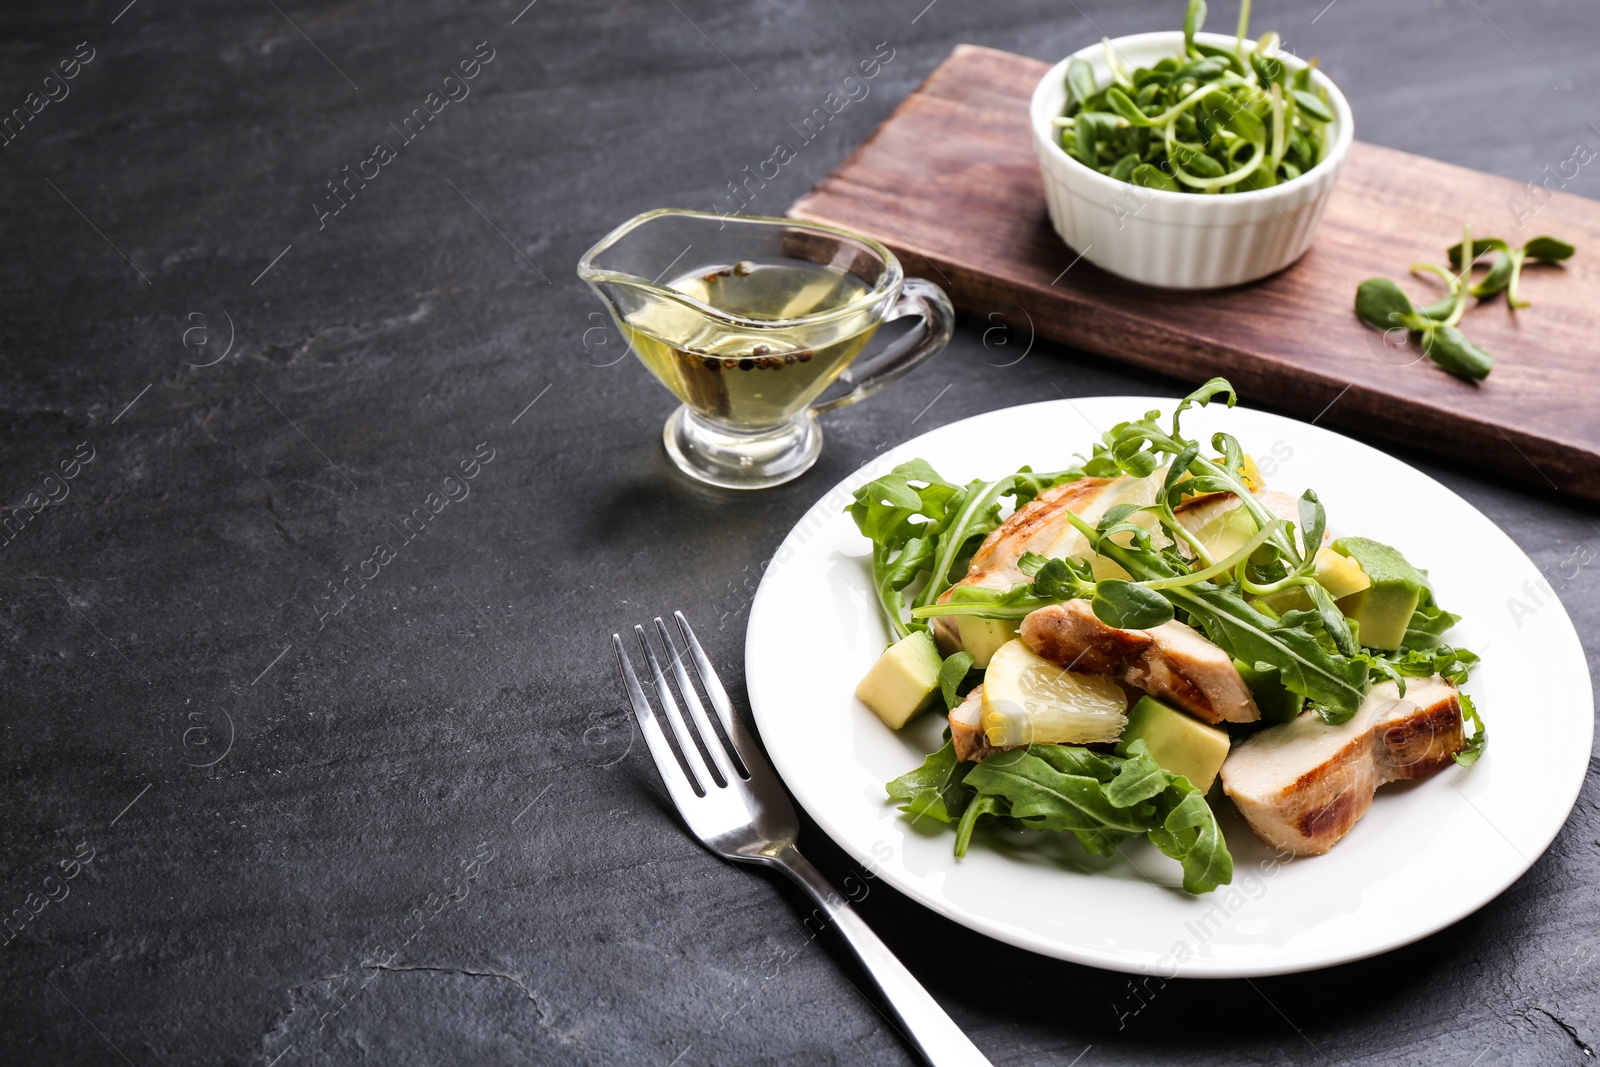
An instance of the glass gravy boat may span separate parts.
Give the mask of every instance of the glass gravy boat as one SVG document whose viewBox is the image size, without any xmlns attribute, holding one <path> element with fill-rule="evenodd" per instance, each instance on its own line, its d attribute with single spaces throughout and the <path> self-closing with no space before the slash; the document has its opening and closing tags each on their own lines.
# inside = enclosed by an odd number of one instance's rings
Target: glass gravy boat
<svg viewBox="0 0 1600 1067">
<path fill-rule="evenodd" d="M 631 350 L 682 404 L 665 423 L 666 451 L 678 467 L 701 482 L 736 489 L 766 488 L 797 478 L 815 462 L 823 445 L 817 415 L 857 401 L 895 380 L 946 345 L 953 329 L 953 310 L 944 292 L 928 281 L 906 278 L 896 257 L 879 242 L 829 226 L 781 218 L 737 217 L 678 210 L 657 210 L 629 219 L 583 255 L 577 272 L 608 305 Z M 921 322 L 858 368 L 853 365 L 881 323 L 913 315 Z M 822 402 L 818 399 L 837 380 L 850 390 Z"/>
</svg>

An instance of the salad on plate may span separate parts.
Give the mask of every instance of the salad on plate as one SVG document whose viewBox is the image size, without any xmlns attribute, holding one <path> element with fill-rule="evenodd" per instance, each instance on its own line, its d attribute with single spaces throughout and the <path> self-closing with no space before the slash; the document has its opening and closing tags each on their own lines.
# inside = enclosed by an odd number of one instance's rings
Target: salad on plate
<svg viewBox="0 0 1600 1067">
<path fill-rule="evenodd" d="M 1181 430 L 1185 410 L 1237 397 L 1227 380 L 1214 379 L 1178 403 L 1168 420 L 1157 410 L 1111 428 L 1078 467 L 1046 474 L 1024 469 L 992 481 L 950 482 L 922 460 L 911 460 L 859 489 L 848 511 L 871 544 L 873 586 L 894 640 L 857 686 L 856 696 L 893 730 L 936 706 L 949 718 L 946 744 L 886 788 L 908 817 L 949 824 L 958 858 L 982 824 L 1073 834 L 1089 852 L 1107 856 L 1141 836 L 1181 864 L 1186 891 L 1204 893 L 1231 881 L 1233 863 L 1213 806 L 1231 802 L 1262 842 L 1295 855 L 1324 854 L 1356 825 L 1386 782 L 1429 777 L 1452 763 L 1471 765 L 1483 750 L 1487 733 L 1463 686 L 1478 656 L 1447 641 L 1457 617 L 1437 602 L 1425 570 L 1386 543 L 1332 528 L 1312 487 L 1296 497 L 1268 488 L 1252 456 L 1228 433 L 1195 442 Z"/>
</svg>

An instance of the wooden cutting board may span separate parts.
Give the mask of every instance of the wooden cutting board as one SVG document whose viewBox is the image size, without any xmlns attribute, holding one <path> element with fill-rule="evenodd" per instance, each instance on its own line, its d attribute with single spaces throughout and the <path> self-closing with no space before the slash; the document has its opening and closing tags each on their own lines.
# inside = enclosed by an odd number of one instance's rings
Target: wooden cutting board
<svg viewBox="0 0 1600 1067">
<path fill-rule="evenodd" d="M 1296 264 L 1258 284 L 1192 294 L 1144 287 L 1099 270 L 1063 243 L 1050 226 L 1028 123 L 1028 100 L 1047 63 L 995 50 L 961 45 L 856 151 L 789 210 L 792 217 L 831 223 L 870 235 L 901 255 L 908 271 L 943 284 L 959 308 L 1006 323 L 1014 345 L 1026 336 L 1025 320 L 1038 335 L 1197 384 L 1217 374 L 1230 378 L 1248 404 L 1281 409 L 1366 436 L 1394 441 L 1527 486 L 1600 502 L 1600 203 L 1558 192 L 1519 229 L 1510 202 L 1528 199 L 1517 182 L 1360 142 L 1354 144 L 1310 252 Z M 1375 274 L 1395 277 L 1421 304 L 1440 295 L 1435 282 L 1406 276 L 1412 260 L 1440 262 L 1468 219 L 1478 236 L 1499 235 L 1516 244 L 1545 232 L 1575 243 L 1579 253 L 1563 267 L 1530 266 L 1524 270 L 1523 293 L 1534 305 L 1512 315 L 1502 298 L 1468 311 L 1462 328 L 1498 360 L 1490 378 L 1477 385 L 1461 382 L 1410 350 L 1389 350 L 1351 311 L 1356 285 Z"/>
</svg>

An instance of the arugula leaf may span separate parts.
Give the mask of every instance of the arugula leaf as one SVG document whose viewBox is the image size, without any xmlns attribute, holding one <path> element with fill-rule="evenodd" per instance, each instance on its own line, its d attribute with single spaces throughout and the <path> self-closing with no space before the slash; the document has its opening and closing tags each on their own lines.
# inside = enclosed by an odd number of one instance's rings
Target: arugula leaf
<svg viewBox="0 0 1600 1067">
<path fill-rule="evenodd" d="M 975 827 L 984 815 L 1011 818 L 1028 828 L 1072 833 L 1091 853 L 1111 856 L 1122 842 L 1145 836 L 1184 867 L 1184 888 L 1191 893 L 1206 893 L 1232 880 L 1232 860 L 1221 831 L 1202 794 L 1186 779 L 1161 769 L 1142 740 L 1133 742 L 1126 757 L 1102 755 L 1078 746 L 1036 745 L 993 755 L 981 763 L 958 765 L 968 768 L 958 783 L 958 817 L 938 789 L 958 772 L 950 745 L 929 757 L 921 768 L 889 784 L 891 796 L 912 800 L 900 810 L 957 823 L 956 855 L 964 855 Z"/>
<path fill-rule="evenodd" d="M 946 481 L 924 460 L 914 459 L 896 466 L 891 472 L 856 490 L 852 504 L 847 508 L 861 532 L 878 545 L 898 549 L 914 538 L 925 538 L 937 530 L 962 490 L 957 486 Z"/>
<path fill-rule="evenodd" d="M 942 748 L 926 757 L 922 765 L 886 784 L 886 791 L 891 799 L 901 801 L 900 810 L 916 818 L 927 816 L 944 823 L 956 822 L 971 799 L 974 792 L 963 781 L 975 764 L 957 760 L 952 742 L 947 741 Z"/>
<path fill-rule="evenodd" d="M 1220 377 L 1214 377 L 1186 396 L 1174 409 L 1171 425 L 1171 436 L 1175 439 L 1181 439 L 1180 422 L 1181 415 L 1192 407 L 1204 407 L 1219 397 L 1223 397 L 1225 407 L 1232 409 L 1237 404 L 1237 394 L 1229 381 Z"/>
<path fill-rule="evenodd" d="M 1400 696 L 1404 696 L 1407 677 L 1430 677 L 1437 674 L 1459 687 L 1465 684 L 1472 669 L 1481 659 L 1469 650 L 1446 645 L 1438 645 L 1430 648 L 1414 649 L 1385 655 L 1362 653 L 1373 675 L 1397 682 Z"/>
<path fill-rule="evenodd" d="M 1332 638 L 1335 648 L 1344 656 L 1355 656 L 1360 650 L 1348 621 L 1332 596 L 1320 583 L 1314 581 L 1305 588 L 1312 598 L 1320 622 L 1324 630 Z"/>
<path fill-rule="evenodd" d="M 1441 636 L 1460 620 L 1460 616 L 1442 609 L 1435 601 L 1431 589 L 1426 589 L 1409 621 L 1401 645 L 1402 650 L 1431 648 L 1439 645 Z"/>
<path fill-rule="evenodd" d="M 1110 856 L 1116 845 L 1143 833 L 1148 827 L 1148 812 L 1120 809 L 1106 796 L 1104 785 L 1114 777 L 1116 764 L 1087 750 L 1071 746 L 1037 745 L 995 754 L 972 768 L 965 783 L 979 793 L 1004 796 L 1011 816 L 1030 828 L 1073 833 L 1091 853 Z"/>
<path fill-rule="evenodd" d="M 1252 663 L 1267 663 L 1277 668 L 1284 688 L 1313 702 L 1322 718 L 1330 724 L 1343 723 L 1356 713 L 1371 683 L 1363 660 L 1326 647 L 1317 634 L 1322 631 L 1322 618 L 1317 612 L 1289 611 L 1277 620 L 1260 613 L 1246 602 L 1237 582 L 1222 586 L 1200 583 L 1169 591 L 1175 602 L 1197 620 L 1209 639 L 1237 659 Z"/>
<path fill-rule="evenodd" d="M 934 564 L 935 538 L 954 507 L 958 507 L 964 490 L 944 480 L 925 460 L 917 459 L 900 464 L 887 474 L 858 489 L 848 509 L 859 530 L 873 542 L 872 565 L 875 592 L 885 616 L 895 632 L 896 639 L 903 638 L 914 628 L 926 628 L 926 622 L 906 623 L 902 592 Z"/>
<path fill-rule="evenodd" d="M 966 807 L 957 826 L 954 853 L 957 858 L 964 857 L 980 816 L 988 814 L 993 815 L 1005 815 L 1009 813 L 1005 800 L 999 796 L 979 794 Z"/>
<path fill-rule="evenodd" d="M 895 590 L 903 589 L 925 568 L 932 557 L 932 541 L 926 538 L 914 537 L 905 542 L 899 555 L 886 559 L 882 574 L 882 583 Z"/>
<path fill-rule="evenodd" d="M 1456 763 L 1464 767 L 1469 767 L 1476 763 L 1480 757 L 1487 742 L 1486 728 L 1475 707 L 1474 703 L 1468 694 L 1462 692 L 1458 694 L 1462 709 L 1464 720 L 1472 724 L 1474 729 L 1463 750 L 1452 756 Z"/>
<path fill-rule="evenodd" d="M 1150 755 L 1147 746 L 1141 739 L 1129 745 L 1128 755 L 1116 776 L 1106 787 L 1107 798 L 1118 807 L 1127 808 L 1155 798 L 1165 790 L 1173 779 L 1173 775 L 1163 770 Z"/>
<path fill-rule="evenodd" d="M 944 660 L 938 676 L 939 687 L 948 710 L 956 708 L 963 698 L 959 688 L 966 678 L 975 661 L 973 655 L 965 651 L 959 651 Z"/>
<path fill-rule="evenodd" d="M 1019 568 L 1026 574 L 1032 569 L 1035 573 L 1033 583 L 1019 583 L 1005 590 L 973 585 L 957 586 L 946 603 L 916 606 L 910 614 L 917 620 L 935 616 L 970 616 L 1018 621 L 1039 608 L 1077 598 L 1093 596 L 1097 587 L 1092 577 L 1092 567 L 1088 562 L 1060 559 L 1047 559 L 1028 552 L 1022 558 Z"/>
<path fill-rule="evenodd" d="M 1009 497 L 1020 508 L 1048 487 L 1082 476 L 1077 469 L 1038 475 L 1027 468 L 992 482 L 974 481 L 963 487 L 947 481 L 926 461 L 914 458 L 859 489 L 847 509 L 861 532 L 873 542 L 872 566 L 875 592 L 886 618 L 900 639 L 925 626 L 926 613 L 907 622 L 904 592 L 926 575 L 926 579 L 912 606 L 932 605 L 957 579 L 982 539 L 1001 523 L 1001 501 Z"/>
<path fill-rule="evenodd" d="M 1025 467 L 1016 473 L 990 482 L 974 481 L 966 487 L 959 501 L 951 507 L 948 521 L 940 531 L 939 545 L 929 581 L 915 602 L 915 606 L 932 605 L 960 576 L 960 572 L 983 538 L 1001 524 L 1001 501 L 1008 497 L 1012 499 L 1014 508 L 1022 508 L 1046 488 L 1080 476 L 1080 472 L 1073 470 L 1040 475 Z"/>
<path fill-rule="evenodd" d="M 1038 608 L 1058 601 L 1035 596 L 1032 584 L 1018 583 L 1006 591 L 982 586 L 957 586 L 947 603 L 914 607 L 911 613 L 915 621 L 935 616 L 971 616 L 1019 621 Z"/>
<path fill-rule="evenodd" d="M 1156 800 L 1162 818 L 1160 826 L 1149 831 L 1149 839 L 1163 853 L 1180 861 L 1183 871 L 1183 884 L 1186 891 L 1193 893 L 1207 892 L 1232 881 L 1233 861 L 1214 814 L 1201 793 L 1180 775 Z"/>
<path fill-rule="evenodd" d="M 874 587 L 880 606 L 895 632 L 894 640 L 909 636 L 913 625 L 921 628 L 927 624 L 907 624 L 904 618 L 903 590 L 925 569 L 932 556 L 931 542 L 923 538 L 911 538 L 897 554 L 885 545 L 874 545 L 872 557 Z"/>
</svg>

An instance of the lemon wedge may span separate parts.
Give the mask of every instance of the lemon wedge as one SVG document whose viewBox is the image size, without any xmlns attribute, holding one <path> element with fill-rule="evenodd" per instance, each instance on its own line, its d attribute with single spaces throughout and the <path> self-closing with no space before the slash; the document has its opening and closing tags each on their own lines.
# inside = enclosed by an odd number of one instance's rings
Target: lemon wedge
<svg viewBox="0 0 1600 1067">
<path fill-rule="evenodd" d="M 984 679 L 981 725 L 991 745 L 1005 747 L 1039 743 L 1083 743 L 1116 741 L 1127 723 L 1127 699 L 1121 687 L 1109 677 L 1069 672 L 1034 653 L 1020 638 L 1002 645 L 991 657 Z"/>
</svg>

